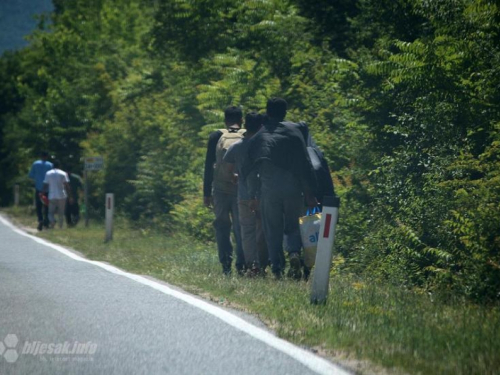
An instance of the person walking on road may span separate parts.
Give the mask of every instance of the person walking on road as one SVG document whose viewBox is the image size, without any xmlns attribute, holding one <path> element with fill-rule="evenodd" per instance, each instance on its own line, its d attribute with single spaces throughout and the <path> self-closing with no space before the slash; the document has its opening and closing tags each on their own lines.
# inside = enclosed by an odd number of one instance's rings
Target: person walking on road
<svg viewBox="0 0 500 375">
<path fill-rule="evenodd" d="M 225 121 L 226 129 L 220 129 L 211 133 L 208 142 L 205 162 L 204 181 L 204 203 L 206 207 L 214 207 L 215 219 L 213 224 L 215 228 L 219 259 L 224 274 L 231 274 L 233 254 L 233 246 L 231 242 L 231 228 L 232 226 L 236 241 L 236 268 L 239 274 L 244 273 L 245 263 L 241 240 L 237 199 L 237 187 L 227 166 L 223 163 L 223 158 L 228 147 L 233 143 L 241 139 L 244 133 L 241 129 L 242 121 L 242 112 L 240 108 L 232 106 L 225 109 Z"/>
<path fill-rule="evenodd" d="M 29 173 L 28 177 L 34 180 L 35 188 L 35 202 L 36 210 L 38 221 L 38 230 L 41 231 L 43 227 L 48 228 L 49 224 L 48 215 L 48 207 L 44 205 L 41 199 L 41 195 L 48 196 L 44 191 L 44 186 L 43 184 L 46 172 L 47 172 L 53 168 L 53 164 L 47 160 L 49 155 L 44 151 L 40 153 L 40 160 L 35 161 L 32 165 Z"/>
<path fill-rule="evenodd" d="M 287 110 L 287 102 L 281 98 L 271 98 L 267 104 L 267 120 L 262 129 L 249 141 L 248 150 L 248 160 L 243 172 L 247 179 L 248 192 L 254 206 L 260 205 L 262 214 L 263 226 L 271 263 L 272 271 L 276 278 L 281 278 L 285 269 L 283 249 L 283 237 L 285 236 L 290 265 L 288 276 L 297 279 L 302 278 L 300 252 L 302 245 L 299 224 L 299 217 L 303 214 L 304 198 L 307 206 L 312 207 L 318 205 L 313 193 L 316 189 L 316 181 L 314 171 L 306 147 L 303 136 L 297 124 L 289 122 L 284 122 Z"/>
<path fill-rule="evenodd" d="M 251 112 L 246 115 L 245 120 L 245 127 L 246 131 L 244 138 L 231 145 L 224 156 L 224 161 L 228 163 L 238 185 L 238 201 L 239 219 L 241 230 L 242 243 L 247 271 L 247 275 L 252 277 L 263 274 L 268 262 L 268 254 L 262 226 L 260 211 L 251 206 L 251 202 L 247 190 L 247 185 L 242 173 L 243 166 L 247 157 L 248 145 L 250 139 L 261 129 L 264 117 L 255 112 Z"/>
<path fill-rule="evenodd" d="M 43 182 L 44 186 L 44 190 L 48 190 L 49 208 L 49 220 L 51 229 L 55 227 L 55 213 L 57 210 L 58 216 L 59 228 L 62 228 L 64 219 L 66 201 L 67 197 L 71 203 L 73 199 L 71 195 L 71 189 L 69 185 L 69 180 L 68 175 L 64 171 L 60 169 L 60 162 L 56 159 L 53 163 L 54 168 L 46 173 L 45 178 Z"/>
</svg>

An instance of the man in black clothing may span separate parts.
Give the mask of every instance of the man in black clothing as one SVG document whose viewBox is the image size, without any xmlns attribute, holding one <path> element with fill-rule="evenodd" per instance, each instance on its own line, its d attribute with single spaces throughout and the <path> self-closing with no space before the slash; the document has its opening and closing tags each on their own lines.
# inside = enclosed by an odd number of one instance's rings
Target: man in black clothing
<svg viewBox="0 0 500 375">
<path fill-rule="evenodd" d="M 303 136 L 310 159 L 315 173 L 317 185 L 315 191 L 313 192 L 315 197 L 319 200 L 319 207 L 322 207 L 323 198 L 327 196 L 335 196 L 334 186 L 327 160 L 324 156 L 323 152 L 317 146 L 309 132 L 307 125 L 300 121 L 297 125 Z"/>
<path fill-rule="evenodd" d="M 66 202 L 65 213 L 66 218 L 67 226 L 70 227 L 76 226 L 79 220 L 79 192 L 82 188 L 82 181 L 80 176 L 73 173 L 71 168 L 65 169 L 69 179 L 69 185 L 71 189 L 71 195 L 73 199 Z"/>
<path fill-rule="evenodd" d="M 231 143 L 241 138 L 243 134 L 241 130 L 242 120 L 242 112 L 240 108 L 232 106 L 225 109 L 225 121 L 226 129 L 221 129 L 211 133 L 209 137 L 205 162 L 204 181 L 204 202 L 205 206 L 214 208 L 215 218 L 214 222 L 219 258 L 224 274 L 230 274 L 233 255 L 233 247 L 231 243 L 231 226 L 232 226 L 236 241 L 236 267 L 239 274 L 244 272 L 245 263 L 241 240 L 237 196 L 237 186 L 232 179 L 232 175 L 229 170 L 224 167 L 222 160 L 225 152 Z"/>
<path fill-rule="evenodd" d="M 273 98 L 267 102 L 267 121 L 262 129 L 249 141 L 248 156 L 248 162 L 243 171 L 247 178 L 248 191 L 251 198 L 260 206 L 264 230 L 273 272 L 276 277 L 280 278 L 284 272 L 283 237 L 285 235 L 290 264 L 289 276 L 300 279 L 301 273 L 300 250 L 302 246 L 300 234 L 299 219 L 303 212 L 304 206 L 304 198 L 307 205 L 312 207 L 316 206 L 317 202 L 313 194 L 316 188 L 316 182 L 314 173 L 299 124 L 288 122 L 283 122 L 287 109 L 287 104 L 285 100 L 280 98 Z M 260 202 L 256 201 L 260 194 Z"/>
</svg>

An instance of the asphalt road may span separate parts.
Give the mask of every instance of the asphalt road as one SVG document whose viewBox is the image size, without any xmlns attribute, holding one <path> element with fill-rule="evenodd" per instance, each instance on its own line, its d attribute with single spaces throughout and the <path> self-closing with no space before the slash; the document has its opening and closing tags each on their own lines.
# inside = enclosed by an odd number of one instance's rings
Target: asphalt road
<svg viewBox="0 0 500 375">
<path fill-rule="evenodd" d="M 271 333 L 245 318 L 164 284 L 136 275 L 129 274 L 102 263 L 87 261 L 67 250 L 15 230 L 0 216 L 0 374 L 260 374 L 345 374 L 343 370 L 327 361 L 277 338 Z"/>
</svg>

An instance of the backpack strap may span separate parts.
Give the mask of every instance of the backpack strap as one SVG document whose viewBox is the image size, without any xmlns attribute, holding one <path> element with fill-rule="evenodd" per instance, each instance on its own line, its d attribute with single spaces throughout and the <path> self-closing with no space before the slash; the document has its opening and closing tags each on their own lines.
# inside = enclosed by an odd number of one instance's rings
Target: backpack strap
<svg viewBox="0 0 500 375">
<path fill-rule="evenodd" d="M 236 131 L 231 131 L 227 129 L 217 129 L 223 134 L 221 135 L 230 134 L 237 134 L 244 135 L 246 133 L 246 129 L 240 129 Z"/>
</svg>

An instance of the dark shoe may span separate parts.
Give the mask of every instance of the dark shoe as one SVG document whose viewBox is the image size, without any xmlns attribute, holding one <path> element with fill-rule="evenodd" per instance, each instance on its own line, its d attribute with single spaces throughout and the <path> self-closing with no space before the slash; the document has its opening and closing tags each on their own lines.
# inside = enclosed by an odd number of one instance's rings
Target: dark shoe
<svg viewBox="0 0 500 375">
<path fill-rule="evenodd" d="M 246 273 L 246 276 L 250 278 L 254 278 L 262 275 L 261 269 L 259 267 L 253 266 L 250 269 L 249 267 Z"/>
<path fill-rule="evenodd" d="M 37 227 L 38 231 L 42 231 L 43 229 L 43 223 L 40 222 Z"/>
<path fill-rule="evenodd" d="M 310 276 L 311 270 L 311 269 L 305 266 L 303 268 L 303 279 L 306 281 L 308 281 Z"/>
<path fill-rule="evenodd" d="M 223 266 L 223 271 L 222 269 L 223 275 L 228 276 L 230 276 L 232 273 L 231 266 Z"/>
<path fill-rule="evenodd" d="M 247 269 L 246 265 L 238 265 L 237 263 L 236 267 L 238 276 L 245 276 L 246 273 L 248 268 Z"/>
<path fill-rule="evenodd" d="M 280 270 L 280 272 L 273 272 L 273 274 L 276 280 L 282 280 L 283 278 L 283 274 Z"/>
<path fill-rule="evenodd" d="M 301 263 L 300 258 L 298 253 L 291 253 L 289 257 L 290 265 L 290 267 L 287 275 L 289 278 L 293 278 L 295 280 L 299 280 L 302 278 Z"/>
</svg>

